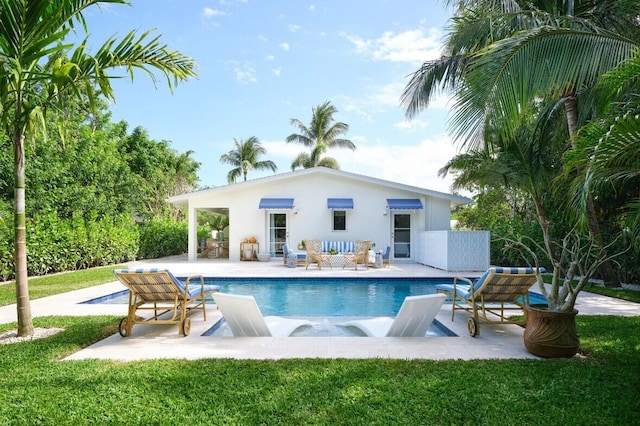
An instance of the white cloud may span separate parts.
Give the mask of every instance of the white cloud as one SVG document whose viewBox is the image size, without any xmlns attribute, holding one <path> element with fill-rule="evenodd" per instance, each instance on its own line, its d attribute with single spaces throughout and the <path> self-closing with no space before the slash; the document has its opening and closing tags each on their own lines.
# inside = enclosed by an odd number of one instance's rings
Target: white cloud
<svg viewBox="0 0 640 426">
<path fill-rule="evenodd" d="M 410 132 L 414 132 L 419 129 L 423 129 L 429 126 L 424 120 L 415 119 L 410 121 L 407 120 L 394 124 L 394 127 L 399 128 L 397 129 L 404 130 Z"/>
<path fill-rule="evenodd" d="M 356 52 L 368 55 L 377 60 L 397 62 L 409 62 L 414 63 L 437 58 L 440 56 L 441 40 L 441 34 L 437 29 L 431 29 L 427 35 L 420 29 L 416 29 L 398 33 L 391 31 L 384 32 L 381 36 L 376 39 L 370 40 L 363 39 L 355 35 L 341 34 L 345 37 L 355 46 Z"/>
<path fill-rule="evenodd" d="M 276 76 L 280 76 L 282 71 L 283 70 L 279 67 L 280 68 L 272 68 L 271 70 L 273 75 Z"/>
<path fill-rule="evenodd" d="M 207 7 L 205 7 L 203 11 L 203 15 L 206 17 L 223 16 L 227 15 L 228 14 L 224 12 L 213 8 Z"/>
<path fill-rule="evenodd" d="M 294 33 L 299 31 L 301 28 L 301 26 L 294 24 L 290 24 L 289 27 L 289 31 Z"/>
<path fill-rule="evenodd" d="M 290 50 L 290 47 L 288 43 L 284 42 L 279 45 L 283 50 L 288 51 Z"/>
<path fill-rule="evenodd" d="M 256 70 L 251 66 L 247 64 L 241 65 L 235 65 L 234 71 L 235 79 L 239 82 L 244 84 L 249 83 L 256 83 L 257 81 Z"/>
<path fill-rule="evenodd" d="M 267 55 L 265 59 L 267 61 L 271 61 L 275 60 L 275 56 L 273 55 Z"/>
<path fill-rule="evenodd" d="M 369 144 L 364 136 L 354 136 L 349 138 L 357 145 L 356 151 L 337 149 L 329 150 L 326 155 L 336 158 L 340 165 L 342 170 L 391 181 L 442 192 L 449 193 L 453 177 L 449 176 L 443 179 L 438 176 L 438 170 L 444 166 L 457 152 L 450 139 L 444 135 L 428 139 L 424 139 L 413 145 L 387 144 Z M 289 171 L 292 159 L 301 152 L 306 151 L 303 146 L 296 144 L 288 144 L 283 141 L 261 141 L 267 152 L 266 156 L 278 165 L 279 173 Z"/>
</svg>

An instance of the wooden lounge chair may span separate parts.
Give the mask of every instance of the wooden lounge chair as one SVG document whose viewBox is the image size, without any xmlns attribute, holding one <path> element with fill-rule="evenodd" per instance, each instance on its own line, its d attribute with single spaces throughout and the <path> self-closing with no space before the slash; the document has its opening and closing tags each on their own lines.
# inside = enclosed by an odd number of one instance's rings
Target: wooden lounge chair
<svg viewBox="0 0 640 426">
<path fill-rule="evenodd" d="M 356 240 L 355 243 L 354 254 L 345 254 L 345 260 L 343 268 L 348 265 L 354 265 L 356 270 L 358 263 L 364 264 L 366 270 L 368 267 L 368 252 L 370 248 L 371 244 L 371 240 Z"/>
<path fill-rule="evenodd" d="M 305 240 L 307 251 L 307 256 L 305 262 L 305 269 L 307 269 L 310 264 L 316 263 L 320 271 L 322 263 L 323 264 L 332 268 L 332 266 L 329 260 L 328 256 L 322 253 L 322 244 L 320 240 Z"/>
<path fill-rule="evenodd" d="M 479 312 L 482 312 L 483 321 L 492 324 L 526 324 L 526 315 L 522 321 L 512 320 L 504 314 L 508 311 L 521 311 L 526 312 L 522 309 L 524 305 L 529 303 L 529 290 L 537 281 L 537 271 L 531 268 L 515 267 L 491 267 L 484 274 L 475 280 L 459 277 L 454 278 L 453 284 L 441 284 L 436 286 L 437 292 L 447 294 L 452 300 L 452 321 L 454 320 L 455 310 L 460 308 L 474 315 L 468 319 L 467 324 L 469 334 L 474 337 L 479 336 Z M 488 319 L 487 312 L 497 316 L 498 320 Z M 543 268 L 538 272 L 544 272 Z"/>
<path fill-rule="evenodd" d="M 360 329 L 369 337 L 424 337 L 430 325 L 441 308 L 446 296 L 443 294 L 429 294 L 431 295 L 407 296 L 405 299 L 396 317 L 381 317 L 370 319 L 349 321 L 338 325 L 346 327 L 354 327 Z"/>
<path fill-rule="evenodd" d="M 222 293 L 216 293 L 213 297 L 217 306 L 235 337 L 287 337 L 300 327 L 313 325 L 310 321 L 273 316 L 263 317 L 254 297 L 249 295 L 241 295 Z"/>
<path fill-rule="evenodd" d="M 175 277 L 168 269 L 119 269 L 114 271 L 116 278 L 129 289 L 128 315 L 120 321 L 119 332 L 123 338 L 131 335 L 133 324 L 178 324 L 180 335 L 187 336 L 190 331 L 190 319 L 186 317 L 187 312 L 195 309 L 202 310 L 204 319 L 206 322 L 206 309 L 205 298 L 215 292 L 219 291 L 219 286 L 204 284 L 204 277 L 200 275 L 188 277 L 184 282 Z M 142 313 L 153 312 L 152 317 L 145 317 Z"/>
</svg>

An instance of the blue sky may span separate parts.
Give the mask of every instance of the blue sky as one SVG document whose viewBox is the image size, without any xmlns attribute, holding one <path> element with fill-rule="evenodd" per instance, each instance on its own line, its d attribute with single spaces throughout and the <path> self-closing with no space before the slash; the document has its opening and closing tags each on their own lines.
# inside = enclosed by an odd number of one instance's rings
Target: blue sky
<svg viewBox="0 0 640 426">
<path fill-rule="evenodd" d="M 96 49 L 110 34 L 120 38 L 133 28 L 139 31 L 154 30 L 170 48 L 192 57 L 198 65 L 199 78 L 179 85 L 171 95 L 164 81 L 158 80 L 157 88 L 144 73 L 137 72 L 133 84 L 126 80 L 114 82 L 116 101 L 111 108 L 115 120 L 126 120 L 131 128 L 143 126 L 154 140 L 169 140 L 178 152 L 194 151 L 193 158 L 202 163 L 199 175 L 202 186 L 224 186 L 230 166 L 219 162 L 219 157 L 234 147 L 233 141 L 256 136 L 268 151 L 265 157 L 277 163 L 278 173 L 290 171 L 291 160 L 305 147 L 284 142 L 287 136 L 297 131 L 289 122 L 292 117 L 309 124 L 312 108 L 329 100 L 338 110 L 335 119 L 351 126 L 345 137 L 356 143 L 357 151 L 335 149 L 326 153 L 338 160 L 342 170 L 449 193 L 450 179 L 440 179 L 436 172 L 457 152 L 446 130 L 448 111 L 444 97 L 410 121 L 406 121 L 398 99 L 411 74 L 426 60 L 438 57 L 445 26 L 451 14 L 442 1 L 406 0 L 328 0 L 322 1 L 288 0 L 132 0 L 132 6 L 110 5 L 89 9 L 86 14 L 90 32 L 90 44 Z M 249 179 L 273 173 L 251 171 Z"/>
</svg>

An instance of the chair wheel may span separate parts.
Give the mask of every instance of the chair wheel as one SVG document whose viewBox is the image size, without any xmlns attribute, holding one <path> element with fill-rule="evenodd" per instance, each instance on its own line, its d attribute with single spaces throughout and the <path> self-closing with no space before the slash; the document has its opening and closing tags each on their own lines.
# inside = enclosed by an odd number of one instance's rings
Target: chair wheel
<svg viewBox="0 0 640 426">
<path fill-rule="evenodd" d="M 469 318 L 467 322 L 467 326 L 469 334 L 473 337 L 475 337 L 479 335 L 479 329 L 477 321 L 472 317 L 473 318 Z"/>
<path fill-rule="evenodd" d="M 122 337 L 126 337 L 130 335 L 131 333 L 131 324 L 130 326 L 127 316 L 120 321 L 118 328 L 119 333 Z"/>
<path fill-rule="evenodd" d="M 184 336 L 188 336 L 190 332 L 191 323 L 190 318 L 187 318 L 183 320 L 180 326 L 181 328 L 181 334 Z"/>
</svg>

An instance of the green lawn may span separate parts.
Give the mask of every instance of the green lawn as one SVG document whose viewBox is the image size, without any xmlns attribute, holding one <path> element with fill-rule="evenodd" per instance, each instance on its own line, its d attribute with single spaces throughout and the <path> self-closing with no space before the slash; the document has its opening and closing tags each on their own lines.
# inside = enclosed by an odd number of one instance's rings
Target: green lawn
<svg viewBox="0 0 640 426">
<path fill-rule="evenodd" d="M 0 424 L 15 425 L 149 424 L 228 425 L 281 424 L 285 425 L 324 424 L 364 425 L 463 424 L 619 425 L 636 424 L 640 405 L 640 341 L 638 337 L 640 317 L 626 318 L 578 315 L 577 320 L 584 357 L 565 360 L 485 360 L 479 361 L 323 360 L 242 361 L 213 359 L 196 361 L 161 360 L 126 363 L 94 360 L 63 362 L 61 358 L 116 332 L 118 317 L 57 317 L 35 318 L 36 327 L 62 326 L 66 331 L 45 339 L 0 346 Z M 33 298 L 112 281 L 114 266 L 29 280 Z M 15 303 L 14 285 L 0 286 L 0 304 Z M 0 325 L 0 331 L 15 329 L 16 323 Z"/>
<path fill-rule="evenodd" d="M 366 360 L 312 360 L 244 361 L 211 359 L 194 361 L 168 360 L 121 362 L 90 360 L 65 362 L 58 359 L 116 331 L 117 317 L 58 317 L 36 318 L 36 326 L 63 326 L 67 330 L 45 339 L 0 346 L 0 424 L 15 425 L 151 424 L 202 425 L 308 424 L 379 425 L 456 424 L 485 425 L 624 425 L 637 424 L 637 415 L 640 411 L 640 346 L 637 331 L 640 327 L 640 317 L 593 317 L 579 315 L 577 321 L 586 358 L 555 360 L 413 361 L 372 359 Z M 16 324 L 4 324 L 2 330 L 12 329 Z"/>
<path fill-rule="evenodd" d="M 113 270 L 124 267 L 124 265 L 112 265 L 114 266 L 103 267 L 77 271 L 68 272 L 40 277 L 33 277 L 29 278 L 29 291 L 30 299 L 35 299 L 49 296 L 65 292 L 89 287 L 113 281 L 115 281 Z M 15 282 L 12 281 L 0 286 L 0 306 L 16 303 Z"/>
</svg>

